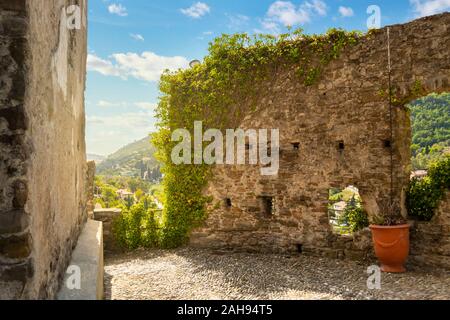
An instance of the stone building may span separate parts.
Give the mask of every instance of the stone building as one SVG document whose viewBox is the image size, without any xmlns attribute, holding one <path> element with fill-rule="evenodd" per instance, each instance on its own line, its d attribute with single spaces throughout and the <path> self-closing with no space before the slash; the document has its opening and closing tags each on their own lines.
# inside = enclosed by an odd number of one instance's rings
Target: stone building
<svg viewBox="0 0 450 320">
<path fill-rule="evenodd" d="M 207 194 L 213 196 L 215 204 L 220 203 L 220 209 L 212 208 L 206 222 L 192 233 L 190 242 L 193 246 L 223 249 L 243 249 L 249 251 L 264 251 L 299 252 L 339 257 L 364 258 L 371 254 L 370 234 L 367 230 L 350 238 L 333 234 L 327 215 L 328 193 L 331 188 L 343 189 L 350 185 L 358 187 L 365 209 L 372 216 L 391 195 L 391 148 L 393 156 L 393 197 L 404 209 L 404 195 L 411 171 L 410 162 L 411 129 L 409 112 L 404 105 L 412 100 L 417 89 L 422 96 L 434 92 L 450 91 L 450 13 L 445 13 L 389 27 L 391 72 L 388 67 L 388 31 L 385 27 L 366 36 L 355 46 L 346 49 L 339 58 L 329 63 L 316 84 L 306 87 L 296 77 L 293 70 L 280 67 L 270 80 L 259 84 L 259 105 L 264 106 L 258 114 L 244 118 L 239 126 L 243 129 L 280 128 L 280 168 L 277 176 L 261 176 L 259 166 L 215 166 L 214 176 L 207 189 Z M 390 105 L 388 97 L 389 77 L 395 102 L 393 109 L 393 138 L 391 142 Z"/>
<path fill-rule="evenodd" d="M 87 217 L 85 181 L 86 164 L 84 130 L 85 126 L 84 99 L 86 64 L 86 0 L 0 0 L 0 249 L 0 298 L 54 298 L 59 287 L 81 230 Z"/>
</svg>

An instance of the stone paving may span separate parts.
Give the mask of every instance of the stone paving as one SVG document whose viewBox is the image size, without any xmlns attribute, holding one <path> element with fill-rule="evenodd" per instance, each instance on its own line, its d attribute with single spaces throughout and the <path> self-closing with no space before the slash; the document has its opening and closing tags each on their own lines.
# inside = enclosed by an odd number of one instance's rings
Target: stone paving
<svg viewBox="0 0 450 320">
<path fill-rule="evenodd" d="M 367 265 L 361 263 L 306 256 L 294 256 L 240 253 L 215 253 L 210 251 L 187 248 L 172 250 L 140 250 L 129 253 L 116 254 L 107 256 L 105 260 L 105 298 L 121 300 L 180 300 L 187 299 L 202 300 L 221 299 L 225 300 L 248 299 L 359 299 L 450 299 L 450 271 L 435 270 L 431 273 L 419 269 L 409 268 L 409 272 L 402 274 L 381 274 L 381 290 L 368 290 L 367 285 Z"/>
</svg>

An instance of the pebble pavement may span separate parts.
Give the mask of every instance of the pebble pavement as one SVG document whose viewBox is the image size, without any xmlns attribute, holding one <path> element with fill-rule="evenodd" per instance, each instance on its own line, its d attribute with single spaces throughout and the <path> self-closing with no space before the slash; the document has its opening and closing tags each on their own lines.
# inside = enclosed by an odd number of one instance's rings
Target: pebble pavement
<svg viewBox="0 0 450 320">
<path fill-rule="evenodd" d="M 436 270 L 431 273 L 415 268 L 403 274 L 381 274 L 381 290 L 367 290 L 367 265 L 352 261 L 345 261 L 305 256 L 293 256 L 270 254 L 231 253 L 221 254 L 206 250 L 187 248 L 172 250 L 138 250 L 133 252 L 109 255 L 105 256 L 105 298 L 117 300 L 227 300 L 294 299 L 298 300 L 323 299 L 351 300 L 378 299 L 450 299 L 450 272 Z"/>
</svg>

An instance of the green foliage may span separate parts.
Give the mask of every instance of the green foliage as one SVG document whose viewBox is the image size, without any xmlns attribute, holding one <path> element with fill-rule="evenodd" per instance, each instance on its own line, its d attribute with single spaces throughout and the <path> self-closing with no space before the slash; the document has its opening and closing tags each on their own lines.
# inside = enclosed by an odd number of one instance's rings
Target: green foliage
<svg viewBox="0 0 450 320">
<path fill-rule="evenodd" d="M 101 190 L 101 198 L 104 202 L 107 208 L 117 207 L 120 203 L 117 193 L 117 189 L 113 187 L 105 184 Z"/>
<path fill-rule="evenodd" d="M 443 190 L 448 189 L 450 189 L 450 155 L 446 155 L 445 159 L 441 161 L 435 163 L 431 165 L 428 174 L 437 188 L 439 187 Z"/>
<path fill-rule="evenodd" d="M 150 189 L 150 193 L 158 202 L 163 203 L 165 202 L 165 193 L 163 185 L 159 184 L 155 185 L 153 185 Z"/>
<path fill-rule="evenodd" d="M 97 175 L 133 177 L 147 180 L 148 181 L 159 181 L 161 178 L 159 164 L 154 157 L 155 147 L 150 143 L 150 139 L 147 137 L 143 139 L 132 143 L 124 147 L 107 157 L 107 158 L 97 165 Z"/>
<path fill-rule="evenodd" d="M 439 161 L 432 164 L 428 172 L 428 176 L 422 179 L 413 179 L 410 184 L 407 194 L 407 206 L 408 212 L 411 217 L 415 217 L 420 220 L 428 221 L 431 220 L 434 215 L 436 209 L 446 190 L 450 189 L 450 155 L 446 155 L 444 160 Z"/>
<path fill-rule="evenodd" d="M 162 193 L 162 189 L 160 185 L 153 185 L 139 178 L 120 177 L 116 177 L 95 176 L 95 192 L 96 196 L 95 200 L 95 204 L 100 204 L 104 208 L 121 208 L 126 212 L 130 211 L 133 212 L 133 208 L 135 208 L 135 204 L 143 206 L 145 211 L 150 209 L 154 210 L 159 209 L 155 202 L 159 200 L 155 196 L 155 189 Z M 119 189 L 130 190 L 135 194 L 133 195 L 129 195 L 122 199 L 120 198 L 118 193 Z"/>
<path fill-rule="evenodd" d="M 365 228 L 369 226 L 369 222 L 367 214 L 364 211 L 359 200 L 355 196 L 348 202 L 344 211 L 339 220 L 340 225 L 348 225 L 351 232 L 356 232 Z"/>
<path fill-rule="evenodd" d="M 142 247 L 150 248 L 159 246 L 160 229 L 154 208 L 146 208 L 143 200 L 142 202 L 134 205 L 129 209 L 122 207 L 122 214 L 113 221 L 113 233 L 116 240 L 123 247 L 131 249 Z"/>
<path fill-rule="evenodd" d="M 95 198 L 94 201 L 95 206 L 97 204 L 98 204 L 103 208 L 107 208 L 107 206 L 105 202 L 104 203 L 103 199 L 99 198 Z"/>
<path fill-rule="evenodd" d="M 124 200 L 120 199 L 118 193 L 118 189 L 130 190 L 130 192 L 135 193 L 138 200 L 154 186 L 150 183 L 139 178 L 124 177 L 118 176 L 95 176 L 95 194 L 101 196 L 94 202 L 101 204 L 103 208 L 111 208 L 126 205 L 129 209 L 134 203 L 134 198 L 130 197 Z"/>
<path fill-rule="evenodd" d="M 411 151 L 412 149 L 412 164 L 414 169 L 426 169 L 430 164 L 444 159 L 446 153 L 450 153 L 450 93 L 444 93 L 442 94 L 432 94 L 417 100 L 408 105 L 411 112 L 412 129 L 413 133 Z"/>
<path fill-rule="evenodd" d="M 329 201 L 331 204 L 337 202 L 342 201 L 343 199 L 343 195 L 342 190 L 337 188 L 334 188 L 329 190 Z"/>
</svg>

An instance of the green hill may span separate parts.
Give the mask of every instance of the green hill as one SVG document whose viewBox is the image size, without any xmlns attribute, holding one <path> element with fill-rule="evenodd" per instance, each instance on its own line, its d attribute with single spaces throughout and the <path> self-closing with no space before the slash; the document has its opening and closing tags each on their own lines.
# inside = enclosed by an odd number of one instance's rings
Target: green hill
<svg viewBox="0 0 450 320">
<path fill-rule="evenodd" d="M 158 180 L 160 177 L 159 168 L 159 164 L 153 156 L 156 149 L 150 142 L 150 138 L 148 137 L 125 146 L 109 156 L 97 166 L 97 174 L 100 175 L 119 176 L 134 177 L 139 177 L 146 180 Z"/>
<path fill-rule="evenodd" d="M 431 161 L 438 160 L 445 153 L 450 152 L 450 93 L 444 93 L 442 94 L 432 94 L 426 97 L 414 101 L 408 106 L 411 112 L 412 126 L 413 135 L 412 140 L 412 161 L 414 169 L 426 169 Z"/>
</svg>

